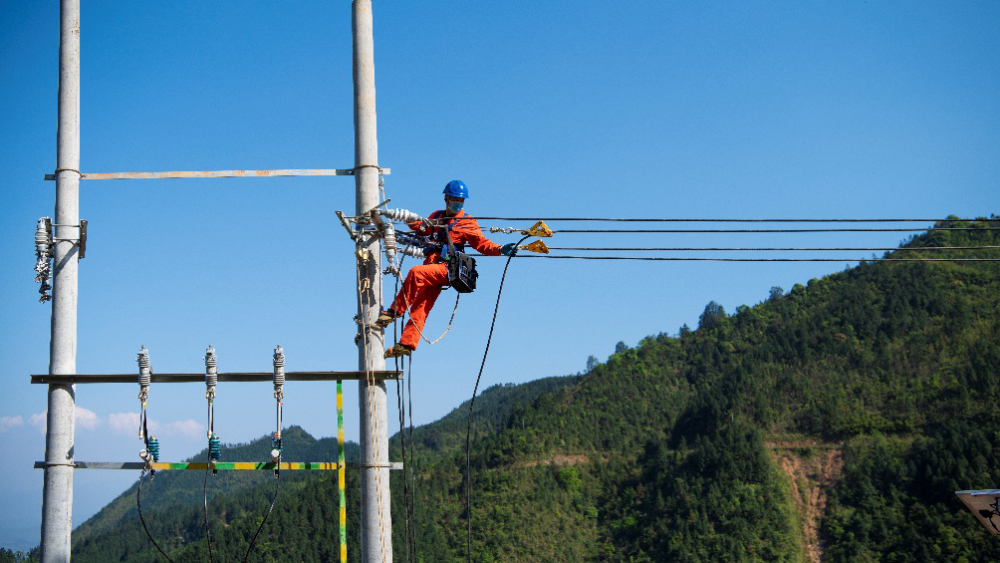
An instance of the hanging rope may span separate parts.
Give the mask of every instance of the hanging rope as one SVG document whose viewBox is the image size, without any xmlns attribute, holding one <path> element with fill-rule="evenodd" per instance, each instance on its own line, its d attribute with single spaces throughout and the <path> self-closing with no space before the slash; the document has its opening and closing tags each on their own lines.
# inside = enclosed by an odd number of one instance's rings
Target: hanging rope
<svg viewBox="0 0 1000 563">
<path fill-rule="evenodd" d="M 372 352 L 369 339 L 370 329 L 367 316 L 367 311 L 371 308 L 372 304 L 368 294 L 370 289 L 370 279 L 362 277 L 362 262 L 360 258 L 356 263 L 356 269 L 359 297 L 359 308 L 366 314 L 360 315 L 363 343 L 365 350 L 365 377 L 368 389 L 369 419 L 369 425 L 372 430 L 370 446 L 378 458 L 380 451 L 380 436 L 377 411 L 378 407 L 374 395 L 374 389 L 376 382 L 370 363 Z M 377 510 L 380 532 L 380 543 L 383 561 L 388 560 L 385 538 L 384 513 L 382 503 L 382 484 L 381 467 L 375 473 L 376 496 L 378 497 Z"/>
<path fill-rule="evenodd" d="M 466 478 L 467 522 L 467 561 L 471 563 L 472 541 L 471 485 L 471 429 L 473 410 L 478 388 L 488 354 L 494 329 L 505 279 L 511 260 L 517 253 L 518 246 L 531 236 L 524 237 L 517 242 L 505 265 L 500 283 L 494 312 L 483 357 L 470 403 L 467 424 L 466 455 L 467 459 Z"/>
</svg>

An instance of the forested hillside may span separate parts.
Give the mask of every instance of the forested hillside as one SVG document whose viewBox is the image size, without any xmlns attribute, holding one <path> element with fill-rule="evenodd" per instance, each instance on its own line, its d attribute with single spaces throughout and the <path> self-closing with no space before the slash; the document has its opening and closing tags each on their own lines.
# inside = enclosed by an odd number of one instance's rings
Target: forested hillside
<svg viewBox="0 0 1000 563">
<path fill-rule="evenodd" d="M 648 337 L 633 348 L 625 347 L 581 376 L 492 389 L 476 402 L 478 420 L 472 452 L 473 561 L 684 561 L 725 560 L 850 561 L 999 560 L 1000 546 L 954 496 L 954 490 L 1000 487 L 1000 414 L 1000 266 L 996 263 L 866 263 L 789 290 L 774 289 L 761 303 L 727 314 L 717 303 L 709 303 L 696 328 Z M 393 472 L 395 559 L 455 561 L 465 560 L 464 412 L 459 408 L 445 419 L 415 430 L 413 548 L 404 542 L 403 474 Z M 335 475 L 290 479 L 258 543 L 256 561 L 331 561 L 337 550 Z M 155 554 L 135 522 L 133 490 L 79 529 L 74 557 L 81 561 L 152 560 Z M 272 483 L 221 491 L 212 501 L 213 547 L 225 561 L 241 557 L 267 506 Z M 177 560 L 205 560 L 200 503 L 158 482 L 159 494 L 176 500 L 175 507 L 151 506 L 152 531 Z M 920 251 L 925 247 L 1000 245 L 997 231 L 936 231 L 913 238 L 887 257 L 948 257 L 953 251 Z M 357 482 L 349 471 L 351 559 L 357 561 Z M 961 256 L 1000 258 L 997 250 L 983 250 Z M 396 437 L 393 459 L 401 459 Z"/>
</svg>

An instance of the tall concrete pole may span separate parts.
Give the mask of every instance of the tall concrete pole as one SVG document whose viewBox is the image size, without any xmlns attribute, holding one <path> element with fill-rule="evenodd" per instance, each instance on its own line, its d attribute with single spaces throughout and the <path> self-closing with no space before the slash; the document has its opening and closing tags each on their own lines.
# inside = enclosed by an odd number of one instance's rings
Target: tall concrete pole
<svg viewBox="0 0 1000 563">
<path fill-rule="evenodd" d="M 53 291 L 49 374 L 76 374 L 78 279 L 78 248 L 72 240 L 79 239 L 80 95 L 80 0 L 61 0 L 60 31 L 56 192 L 54 238 L 67 240 L 55 242 L 53 256 Z M 43 499 L 41 559 L 44 563 L 70 562 L 72 519 L 75 398 L 75 387 L 71 385 L 49 385 Z"/>
<path fill-rule="evenodd" d="M 361 544 L 362 562 L 392 562 L 392 525 L 390 511 L 387 402 L 385 382 L 360 381 L 359 391 L 362 462 L 361 475 Z M 375 81 L 372 0 L 354 0 L 352 4 L 355 145 L 356 211 L 358 216 L 379 204 L 379 181 Z M 367 250 L 367 259 L 359 259 L 359 316 L 369 327 L 375 320 L 380 310 L 382 290 L 380 241 L 373 237 L 359 242 L 359 251 Z M 359 370 L 385 370 L 383 330 L 374 330 L 359 340 Z"/>
</svg>

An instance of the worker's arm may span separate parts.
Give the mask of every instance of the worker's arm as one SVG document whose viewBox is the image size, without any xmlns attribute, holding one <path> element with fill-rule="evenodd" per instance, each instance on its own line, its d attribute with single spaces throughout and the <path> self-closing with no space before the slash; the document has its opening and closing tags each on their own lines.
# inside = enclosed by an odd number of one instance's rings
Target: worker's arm
<svg viewBox="0 0 1000 563">
<path fill-rule="evenodd" d="M 439 210 L 434 212 L 427 218 L 417 218 L 416 220 L 407 223 L 410 228 L 419 234 L 424 236 L 433 234 L 436 225 L 434 220 L 443 213 Z"/>
<path fill-rule="evenodd" d="M 470 245 L 483 255 L 492 256 L 499 256 L 501 253 L 501 246 L 484 236 L 476 220 L 472 218 L 463 218 L 456 222 L 460 225 L 461 237 L 465 243 Z"/>
</svg>

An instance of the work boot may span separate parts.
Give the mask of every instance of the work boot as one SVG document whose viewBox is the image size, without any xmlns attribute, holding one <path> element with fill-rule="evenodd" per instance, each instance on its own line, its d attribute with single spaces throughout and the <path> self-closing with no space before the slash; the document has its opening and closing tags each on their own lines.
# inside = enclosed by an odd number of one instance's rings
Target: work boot
<svg viewBox="0 0 1000 563">
<path fill-rule="evenodd" d="M 384 328 L 388 326 L 394 322 L 397 317 L 396 313 L 394 309 L 390 308 L 390 309 L 381 311 L 378 318 L 372 325 L 376 328 Z"/>
<path fill-rule="evenodd" d="M 409 356 L 414 349 L 404 344 L 397 343 L 391 348 L 386 350 L 384 356 L 386 358 L 392 358 L 404 356 Z"/>
</svg>

